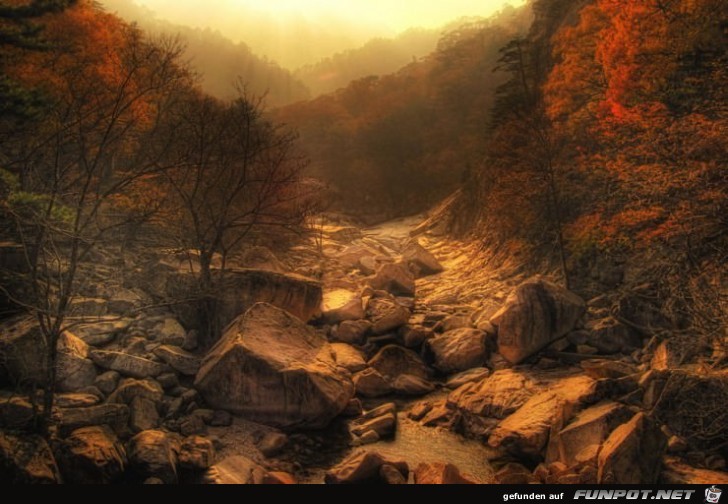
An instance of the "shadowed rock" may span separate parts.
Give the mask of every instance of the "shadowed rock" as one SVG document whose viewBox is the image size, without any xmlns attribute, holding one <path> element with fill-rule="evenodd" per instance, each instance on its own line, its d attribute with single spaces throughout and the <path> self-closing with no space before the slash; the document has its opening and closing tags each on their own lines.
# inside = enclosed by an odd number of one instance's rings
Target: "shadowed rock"
<svg viewBox="0 0 728 504">
<path fill-rule="evenodd" d="M 577 295 L 561 287 L 541 279 L 536 279 L 521 284 L 508 298 L 504 307 L 490 319 L 498 329 L 498 352 L 513 364 L 519 363 L 568 333 L 574 328 L 586 310 L 585 302 Z"/>
<path fill-rule="evenodd" d="M 331 349 L 325 338 L 293 316 L 271 305 L 260 302 L 230 325 L 224 335 L 205 358 L 195 381 L 195 386 L 210 406 L 240 414 L 252 420 L 277 426 L 324 427 L 345 408 L 354 393 L 354 387 L 350 379 L 336 366 Z"/>
</svg>

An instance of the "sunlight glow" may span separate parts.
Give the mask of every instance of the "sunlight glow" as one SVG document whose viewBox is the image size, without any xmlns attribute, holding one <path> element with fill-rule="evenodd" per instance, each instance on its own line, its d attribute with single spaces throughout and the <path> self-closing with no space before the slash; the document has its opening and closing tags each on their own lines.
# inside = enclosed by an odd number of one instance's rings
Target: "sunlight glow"
<svg viewBox="0 0 728 504">
<path fill-rule="evenodd" d="M 336 18 L 357 21 L 362 24 L 384 28 L 389 31 L 399 32 L 411 27 L 422 27 L 433 28 L 441 26 L 454 19 L 464 16 L 487 16 L 497 11 L 506 4 L 522 5 L 526 0 L 342 0 L 216 0 L 212 2 L 208 0 L 138 0 L 167 18 L 188 22 L 192 19 L 212 26 L 216 25 L 215 19 L 225 14 L 232 15 L 252 9 L 264 13 L 283 15 L 302 16 L 312 19 Z"/>
</svg>

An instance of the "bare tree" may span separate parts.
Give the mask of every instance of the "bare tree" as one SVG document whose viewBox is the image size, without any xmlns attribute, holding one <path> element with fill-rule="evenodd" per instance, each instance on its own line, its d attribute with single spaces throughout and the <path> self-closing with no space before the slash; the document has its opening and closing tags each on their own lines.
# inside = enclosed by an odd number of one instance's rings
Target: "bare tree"
<svg viewBox="0 0 728 504">
<path fill-rule="evenodd" d="M 301 207 L 303 201 L 298 180 L 306 161 L 295 150 L 296 134 L 264 119 L 261 100 L 249 98 L 241 89 L 240 97 L 227 104 L 207 96 L 192 93 L 177 110 L 169 129 L 174 138 L 171 163 L 176 167 L 163 173 L 170 188 L 171 222 L 178 244 L 188 251 L 193 251 L 199 264 L 198 285 L 201 301 L 200 322 L 205 329 L 208 342 L 214 341 L 221 327 L 217 328 L 215 290 L 222 282 L 230 253 L 242 245 L 254 230 L 284 228 L 300 225 L 305 213 Z M 216 256 L 219 261 L 213 269 L 213 260 Z"/>
<path fill-rule="evenodd" d="M 82 47 L 65 47 L 54 52 L 48 64 L 54 66 L 56 81 L 52 90 L 53 103 L 42 117 L 32 125 L 32 133 L 16 139 L 4 162 L 18 177 L 7 198 L 3 198 L 3 212 L 13 220 L 13 233 L 24 247 L 26 269 L 25 282 L 30 290 L 23 295 L 7 292 L 15 302 L 29 310 L 37 318 L 42 334 L 45 372 L 42 414 L 39 427 L 46 431 L 50 421 L 56 382 L 57 343 L 67 324 L 68 313 L 79 284 L 79 266 L 110 231 L 125 221 L 108 213 L 115 200 L 132 188 L 137 180 L 164 169 L 157 151 L 145 148 L 155 137 L 162 119 L 173 104 L 178 90 L 190 84 L 189 76 L 179 64 L 181 47 L 173 40 L 150 42 L 135 28 L 122 26 L 124 45 L 116 49 L 111 75 L 93 79 L 89 72 L 99 62 Z"/>
</svg>

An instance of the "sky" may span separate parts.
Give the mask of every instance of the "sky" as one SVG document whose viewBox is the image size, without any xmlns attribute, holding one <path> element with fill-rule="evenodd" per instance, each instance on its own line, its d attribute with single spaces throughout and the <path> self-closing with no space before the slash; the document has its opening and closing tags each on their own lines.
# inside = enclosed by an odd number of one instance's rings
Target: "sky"
<svg viewBox="0 0 728 504">
<path fill-rule="evenodd" d="M 101 0 L 102 4 L 113 7 L 132 2 L 148 8 L 156 17 L 176 24 L 218 31 L 231 40 L 247 44 L 258 54 L 269 58 L 290 69 L 314 62 L 338 52 L 359 47 L 372 38 L 381 37 L 393 37 L 410 28 L 440 28 L 454 20 L 466 16 L 489 16 L 508 4 L 516 6 L 523 4 L 526 0 Z"/>
<path fill-rule="evenodd" d="M 314 19 L 338 18 L 356 22 L 373 27 L 386 28 L 387 31 L 400 32 L 412 27 L 422 27 L 433 28 L 441 26 L 456 18 L 475 15 L 486 16 L 495 12 L 508 2 L 514 5 L 524 4 L 524 0 L 137 0 L 171 21 L 186 24 L 208 25 L 226 32 L 223 28 L 233 23 L 236 13 L 243 13 L 251 9 L 274 15 L 300 15 Z"/>
</svg>

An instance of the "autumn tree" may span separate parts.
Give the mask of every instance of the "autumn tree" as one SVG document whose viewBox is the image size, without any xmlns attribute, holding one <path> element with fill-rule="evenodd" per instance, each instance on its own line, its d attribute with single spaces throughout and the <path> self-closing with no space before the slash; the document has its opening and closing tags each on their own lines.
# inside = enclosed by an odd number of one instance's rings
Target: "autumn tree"
<svg viewBox="0 0 728 504">
<path fill-rule="evenodd" d="M 164 179 L 159 182 L 168 185 L 170 220 L 177 246 L 193 254 L 195 263 L 199 263 L 198 290 L 200 301 L 200 320 L 210 344 L 219 334 L 216 312 L 216 290 L 222 284 L 231 253 L 239 248 L 255 232 L 278 230 L 302 224 L 305 209 L 300 206 L 303 199 L 296 182 L 306 161 L 296 152 L 296 134 L 267 120 L 263 115 L 262 102 L 241 93 L 240 98 L 228 103 L 195 93 L 189 94 L 170 117 L 167 129 L 173 137 L 167 159 L 173 168 L 164 172 Z"/>
<path fill-rule="evenodd" d="M 39 51 L 50 49 L 42 37 L 43 24 L 39 20 L 47 15 L 60 12 L 76 3 L 76 0 L 34 0 L 25 4 L 9 5 L 0 5 L 0 119 L 9 118 L 23 118 L 33 114 L 42 103 L 42 97 L 37 90 L 24 87 L 17 81 L 8 77 L 6 70 L 13 57 L 12 51 L 7 50 L 21 48 L 26 50 Z"/>
<path fill-rule="evenodd" d="M 482 195 L 486 212 L 503 220 L 493 222 L 494 227 L 500 227 L 508 235 L 539 245 L 555 243 L 564 284 L 568 288 L 570 284 L 563 231 L 563 205 L 559 166 L 562 143 L 553 133 L 549 119 L 544 111 L 541 90 L 544 72 L 531 41 L 527 38 L 513 39 L 501 49 L 501 57 L 495 71 L 507 74 L 508 80 L 498 88 L 493 112 L 492 131 L 480 184 L 484 191 Z M 544 227 L 551 230 L 543 235 Z"/>
<path fill-rule="evenodd" d="M 14 77 L 25 84 L 41 88 L 50 101 L 45 111 L 16 136 L 3 152 L 2 162 L 6 169 L 7 190 L 2 202 L 3 214 L 12 221 L 12 235 L 24 245 L 28 290 L 24 295 L 8 292 L 15 302 L 33 313 L 40 326 L 46 377 L 43 384 L 42 428 L 48 429 L 54 397 L 58 339 L 68 324 L 68 314 L 79 285 L 79 266 L 120 221 L 111 211 L 116 197 L 122 194 L 138 179 L 161 169 L 160 158 L 152 156 L 147 147 L 179 88 L 190 84 L 187 75 L 179 66 L 180 49 L 173 41 L 154 43 L 145 39 L 139 31 L 100 11 L 90 3 L 83 2 L 64 13 L 48 19 L 44 34 L 53 49 L 27 55 L 12 68 Z"/>
</svg>

